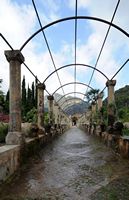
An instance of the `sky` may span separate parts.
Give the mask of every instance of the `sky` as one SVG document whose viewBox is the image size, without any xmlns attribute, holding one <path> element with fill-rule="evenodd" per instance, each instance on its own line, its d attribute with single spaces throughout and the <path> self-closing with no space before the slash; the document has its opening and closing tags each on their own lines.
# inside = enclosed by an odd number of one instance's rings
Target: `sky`
<svg viewBox="0 0 129 200">
<path fill-rule="evenodd" d="M 34 9 L 33 5 L 31 0 L 1 0 L 0 9 L 0 31 L 8 41 L 14 49 L 20 49 L 27 39 L 40 28 Z M 76 63 L 80 63 L 85 65 L 89 65 L 94 67 L 107 31 L 109 26 L 106 24 L 91 20 L 78 19 L 77 22 L 77 52 L 76 50 L 77 59 Z M 44 32 L 51 50 L 55 65 L 57 69 L 66 65 L 75 63 L 75 20 L 68 20 L 56 24 L 45 29 Z M 111 28 L 96 68 L 102 71 L 110 79 L 129 57 L 129 38 L 116 29 L 112 27 Z M 26 45 L 22 51 L 22 53 L 25 58 L 25 63 L 38 78 L 42 83 L 47 76 L 55 70 L 42 33 L 41 31 Z M 75 0 L 35 0 L 35 4 L 37 8 L 41 22 L 43 27 L 48 24 L 59 19 L 69 17 L 75 16 Z M 100 0 L 78 0 L 78 16 L 92 16 L 110 21 L 116 6 L 118 0 L 110 0 L 106 1 Z M 1 37 L 0 40 L 0 78 L 3 78 L 2 88 L 5 94 L 9 87 L 9 64 L 4 55 L 4 51 L 10 49 Z M 129 1 L 125 0 L 121 0 L 118 9 L 114 18 L 113 23 L 120 27 L 129 33 L 129 14 L 128 10 L 129 6 Z M 84 66 L 77 66 L 76 69 L 77 74 L 76 77 L 76 81 L 81 83 L 88 84 L 92 73 L 92 69 Z M 115 78 L 117 81 L 115 88 L 115 90 L 128 85 L 129 79 L 129 62 L 125 66 Z M 58 71 L 62 86 L 63 85 L 74 81 L 74 74 L 75 66 L 71 66 Z M 95 72 L 90 85 L 92 88 L 102 90 L 105 86 L 106 78 L 96 71 Z M 60 85 L 57 75 L 55 73 L 45 82 L 47 91 L 52 94 Z M 22 64 L 21 68 L 22 72 L 22 79 L 24 74 L 26 78 L 26 84 L 29 85 L 35 80 L 31 73 Z M 58 93 L 63 95 L 74 91 L 74 85 L 71 84 L 63 87 L 64 93 L 61 88 Z M 87 87 L 78 83 L 76 86 L 76 92 L 86 93 Z M 77 97 L 83 98 L 83 95 L 76 93 Z"/>
</svg>

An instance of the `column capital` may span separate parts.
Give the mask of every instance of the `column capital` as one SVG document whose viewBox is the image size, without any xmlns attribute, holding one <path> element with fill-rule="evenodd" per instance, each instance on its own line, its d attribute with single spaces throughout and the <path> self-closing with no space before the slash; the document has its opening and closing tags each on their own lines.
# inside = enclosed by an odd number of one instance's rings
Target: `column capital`
<svg viewBox="0 0 129 200">
<path fill-rule="evenodd" d="M 46 97 L 48 98 L 46 99 L 50 100 L 54 100 L 54 97 L 51 95 L 50 95 Z"/>
<path fill-rule="evenodd" d="M 103 93 L 102 92 L 98 94 L 98 99 L 102 99 L 103 97 Z"/>
<path fill-rule="evenodd" d="M 4 52 L 7 60 L 8 62 L 13 61 L 18 61 L 22 64 L 24 61 L 24 57 L 20 51 L 21 50 L 8 50 Z"/>
<path fill-rule="evenodd" d="M 37 88 L 40 89 L 45 90 L 46 87 L 44 83 L 39 83 L 38 85 L 37 83 Z"/>
<path fill-rule="evenodd" d="M 116 80 L 108 80 L 106 83 L 106 87 L 113 86 L 117 85 L 116 84 Z"/>
</svg>

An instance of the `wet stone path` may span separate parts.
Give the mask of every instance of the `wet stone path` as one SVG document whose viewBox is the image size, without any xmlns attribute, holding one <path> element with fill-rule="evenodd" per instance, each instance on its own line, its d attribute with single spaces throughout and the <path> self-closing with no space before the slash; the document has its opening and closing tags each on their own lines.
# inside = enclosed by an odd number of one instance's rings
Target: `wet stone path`
<svg viewBox="0 0 129 200">
<path fill-rule="evenodd" d="M 24 166 L 20 172 L 9 182 L 0 189 L 0 200 L 129 200 L 129 164 L 128 160 L 124 160 L 117 155 L 110 149 L 101 142 L 99 138 L 96 138 L 87 134 L 75 127 L 74 127 L 62 135 L 42 149 L 38 156 L 30 159 L 28 164 Z"/>
</svg>

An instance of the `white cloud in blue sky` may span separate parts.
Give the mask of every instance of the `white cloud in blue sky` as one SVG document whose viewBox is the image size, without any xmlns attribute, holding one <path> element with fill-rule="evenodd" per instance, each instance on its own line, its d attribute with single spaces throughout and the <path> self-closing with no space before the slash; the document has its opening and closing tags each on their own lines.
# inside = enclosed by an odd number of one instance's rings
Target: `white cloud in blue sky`
<svg viewBox="0 0 129 200">
<path fill-rule="evenodd" d="M 40 28 L 33 7 L 31 0 L 1 0 L 0 13 L 0 28 L 1 32 L 10 43 L 14 49 L 19 49 L 26 40 L 31 35 Z M 77 62 L 94 66 L 106 33 L 108 26 L 102 23 L 89 20 L 78 20 L 77 43 Z M 48 40 L 56 66 L 57 68 L 67 64 L 74 63 L 74 20 L 62 22 L 44 30 Z M 103 50 L 102 55 L 98 63 L 97 68 L 102 70 L 110 79 L 123 63 L 128 59 L 129 51 L 129 43 L 128 38 L 112 27 Z M 53 65 L 41 32 L 29 43 L 27 45 L 22 52 L 25 57 L 25 62 L 38 77 L 40 81 L 43 81 L 54 69 Z M 35 0 L 35 1 L 41 20 L 43 26 L 54 21 L 65 17 L 74 16 L 75 14 L 75 0 Z M 117 2 L 117 0 L 110 0 L 106 1 L 100 0 L 78 0 L 78 15 L 87 16 L 93 16 L 105 19 L 110 21 Z M 114 22 L 120 26 L 128 32 L 129 32 L 129 12 L 128 14 L 129 2 L 126 0 L 122 0 L 120 4 L 114 20 Z M 6 91 L 8 87 L 8 64 L 4 55 L 4 50 L 10 49 L 9 48 L 0 37 L 0 72 L 1 70 L 0 78 L 3 78 L 3 89 Z M 74 68 L 70 67 L 58 72 L 60 76 L 62 84 L 74 81 Z M 92 72 L 93 71 L 84 67 L 77 67 L 77 81 L 88 83 Z M 119 73 L 116 88 L 118 88 L 128 84 L 128 80 L 129 64 L 127 64 L 124 69 Z M 106 79 L 96 72 L 91 83 L 92 87 L 103 89 Z M 48 91 L 52 92 L 60 86 L 56 74 L 47 81 L 47 87 Z M 22 74 L 26 75 L 27 82 L 31 83 L 34 79 L 24 66 L 22 66 Z M 72 92 L 74 87 L 71 85 L 64 88 L 65 92 Z M 85 92 L 86 88 L 81 86 L 77 86 L 78 91 Z"/>
</svg>

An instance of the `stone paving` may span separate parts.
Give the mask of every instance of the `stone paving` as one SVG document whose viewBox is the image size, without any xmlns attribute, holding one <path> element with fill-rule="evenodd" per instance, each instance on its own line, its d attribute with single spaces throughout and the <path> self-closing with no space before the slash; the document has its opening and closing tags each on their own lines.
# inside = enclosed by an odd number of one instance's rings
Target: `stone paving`
<svg viewBox="0 0 129 200">
<path fill-rule="evenodd" d="M 39 154 L 39 155 L 33 158 L 30 158 L 28 163 L 22 167 L 22 169 L 17 173 L 15 177 L 2 187 L 0 193 L 0 200 L 68 200 L 129 200 L 129 161 L 123 159 L 118 155 L 115 154 L 112 149 L 105 146 L 99 138 L 91 136 L 78 129 L 77 127 L 73 127 L 68 131 L 46 146 Z"/>
</svg>

